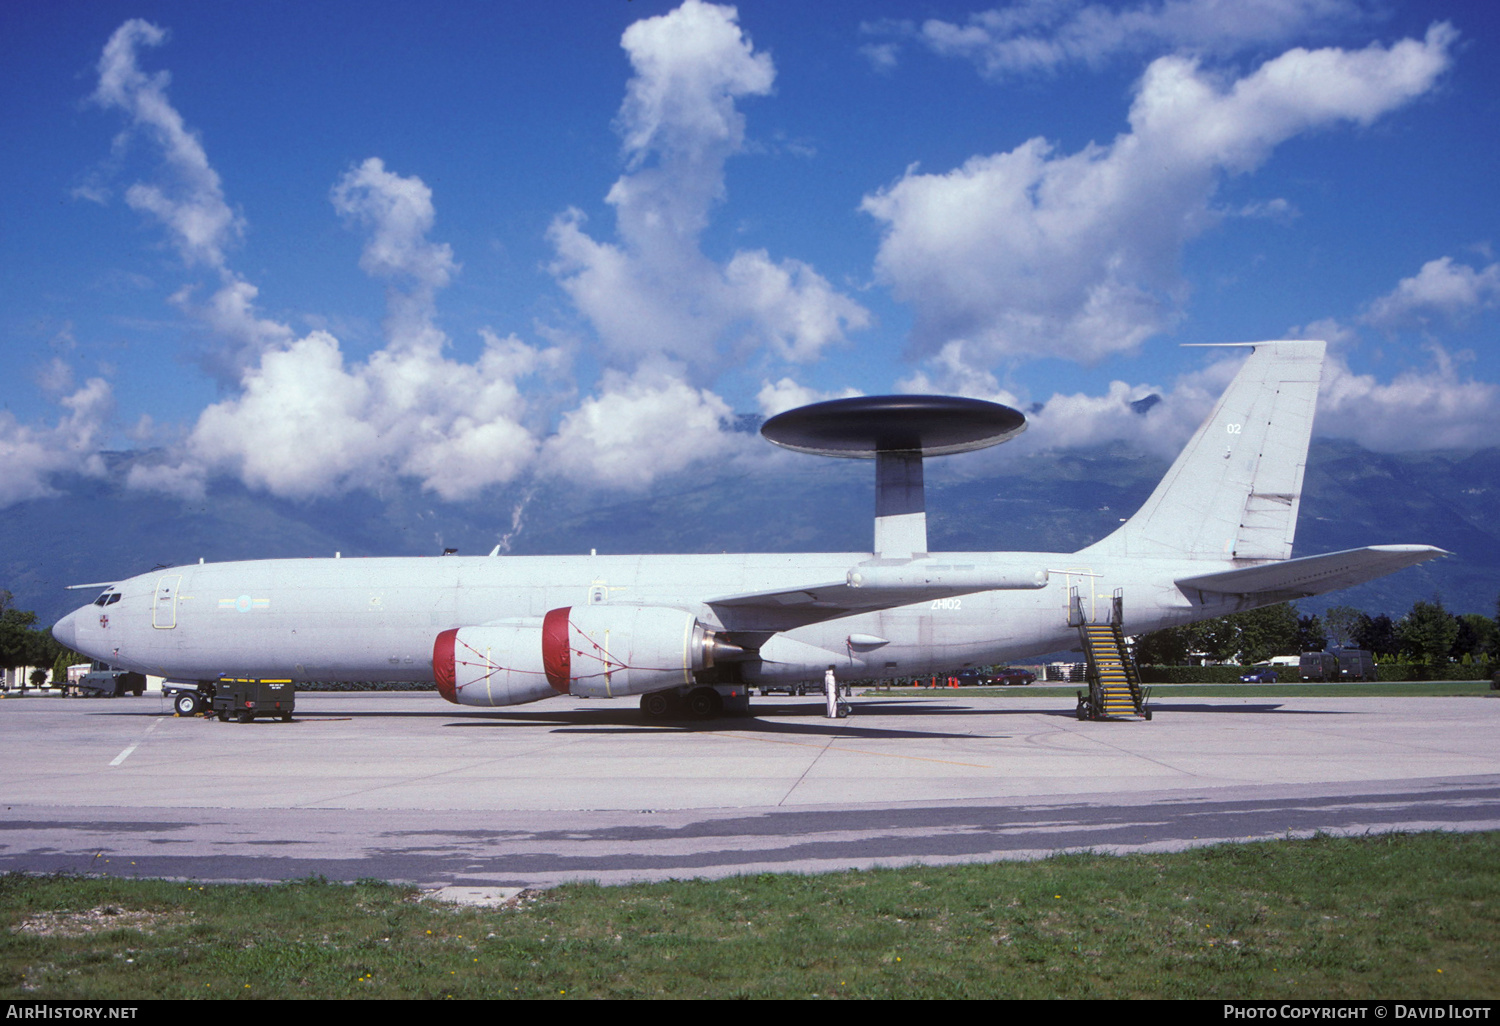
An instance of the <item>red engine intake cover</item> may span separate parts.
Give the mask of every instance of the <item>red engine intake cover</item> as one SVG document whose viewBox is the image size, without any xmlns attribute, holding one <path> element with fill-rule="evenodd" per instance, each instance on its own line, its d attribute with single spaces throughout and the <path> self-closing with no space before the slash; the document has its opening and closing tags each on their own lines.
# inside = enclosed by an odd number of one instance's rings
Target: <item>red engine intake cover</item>
<svg viewBox="0 0 1500 1026">
<path fill-rule="evenodd" d="M 434 678 L 438 691 L 445 700 L 457 704 L 455 665 L 455 640 L 458 632 L 456 628 L 439 633 L 434 645 L 432 664 Z"/>
<path fill-rule="evenodd" d="M 562 607 L 545 613 L 542 631 L 542 650 L 543 668 L 549 685 L 560 694 L 570 694 L 571 662 L 571 651 L 569 641 L 569 617 L 572 607 Z"/>
</svg>

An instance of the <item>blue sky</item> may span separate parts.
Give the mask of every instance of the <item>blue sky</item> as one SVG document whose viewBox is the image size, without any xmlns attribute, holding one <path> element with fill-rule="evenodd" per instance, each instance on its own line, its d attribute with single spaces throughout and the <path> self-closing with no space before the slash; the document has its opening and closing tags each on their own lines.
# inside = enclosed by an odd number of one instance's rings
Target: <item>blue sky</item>
<svg viewBox="0 0 1500 1026">
<path fill-rule="evenodd" d="M 540 473 L 617 491 L 693 468 L 744 469 L 773 456 L 728 419 L 853 392 L 940 391 L 990 397 L 1034 412 L 1018 451 L 1129 440 L 1167 453 L 1181 445 L 1228 376 L 1228 364 L 1179 344 L 1313 336 L 1330 340 L 1318 430 L 1383 450 L 1491 444 L 1500 380 L 1494 169 L 1500 165 L 1500 14 L 1493 5 L 1322 0 L 1166 0 L 1144 3 L 683 3 L 605 0 L 580 5 L 349 3 L 73 3 L 8 5 L 0 16 L 6 160 L 0 168 L 0 506 L 49 493 L 62 474 L 101 472 L 98 449 L 151 449 L 131 485 L 191 496 L 228 477 L 285 497 L 312 497 L 407 477 L 443 499 L 466 499 Z M 1126 404 L 1153 391 L 1165 400 L 1142 417 Z"/>
</svg>

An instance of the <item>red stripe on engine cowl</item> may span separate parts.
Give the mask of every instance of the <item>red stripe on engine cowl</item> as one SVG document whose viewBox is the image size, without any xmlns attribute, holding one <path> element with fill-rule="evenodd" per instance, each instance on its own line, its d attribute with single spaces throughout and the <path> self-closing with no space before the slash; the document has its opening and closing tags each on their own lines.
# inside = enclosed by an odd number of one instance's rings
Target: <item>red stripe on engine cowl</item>
<svg viewBox="0 0 1500 1026">
<path fill-rule="evenodd" d="M 432 663 L 433 674 L 438 690 L 442 697 L 451 703 L 459 703 L 456 696 L 455 641 L 459 629 L 450 629 L 439 634 L 434 645 Z"/>
<path fill-rule="evenodd" d="M 549 685 L 560 694 L 570 694 L 571 658 L 569 642 L 569 617 L 571 606 L 552 610 L 545 614 L 542 631 L 542 658 L 544 671 Z"/>
</svg>

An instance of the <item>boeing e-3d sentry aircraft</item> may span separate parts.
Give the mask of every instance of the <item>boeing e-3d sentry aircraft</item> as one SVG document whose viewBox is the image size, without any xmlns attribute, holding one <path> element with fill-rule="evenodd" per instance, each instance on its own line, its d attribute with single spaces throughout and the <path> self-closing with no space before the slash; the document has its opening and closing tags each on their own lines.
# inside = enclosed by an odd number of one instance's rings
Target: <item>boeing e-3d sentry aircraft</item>
<svg viewBox="0 0 1500 1026">
<path fill-rule="evenodd" d="M 844 678 L 903 678 L 1013 660 L 1077 646 L 1080 625 L 1107 621 L 1132 634 L 1349 587 L 1445 553 L 1429 545 L 1384 545 L 1290 559 L 1324 350 L 1323 342 L 1258 342 L 1213 410 L 1140 510 L 1110 535 L 1077 552 L 928 552 L 921 461 L 1008 440 L 1026 427 L 1017 410 L 976 400 L 914 396 L 837 400 L 790 411 L 765 422 L 769 440 L 805 452 L 875 459 L 877 480 L 873 551 L 852 553 L 287 559 L 189 565 L 156 570 L 111 585 L 53 627 L 60 643 L 118 667 L 191 683 L 225 676 L 371 682 L 431 680 L 448 701 L 471 706 L 509 706 L 564 694 L 593 697 L 640 696 L 643 710 L 662 715 L 678 696 L 709 712 L 725 686 L 820 680 L 831 666 Z"/>
</svg>

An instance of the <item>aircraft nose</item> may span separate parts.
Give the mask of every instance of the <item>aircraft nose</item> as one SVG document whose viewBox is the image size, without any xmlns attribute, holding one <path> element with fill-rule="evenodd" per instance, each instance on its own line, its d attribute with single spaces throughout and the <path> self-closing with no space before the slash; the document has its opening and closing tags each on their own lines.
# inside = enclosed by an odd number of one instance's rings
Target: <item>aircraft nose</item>
<svg viewBox="0 0 1500 1026">
<path fill-rule="evenodd" d="M 70 649 L 77 650 L 79 620 L 81 609 L 68 614 L 56 622 L 52 628 L 51 634 L 58 642 Z"/>
</svg>

